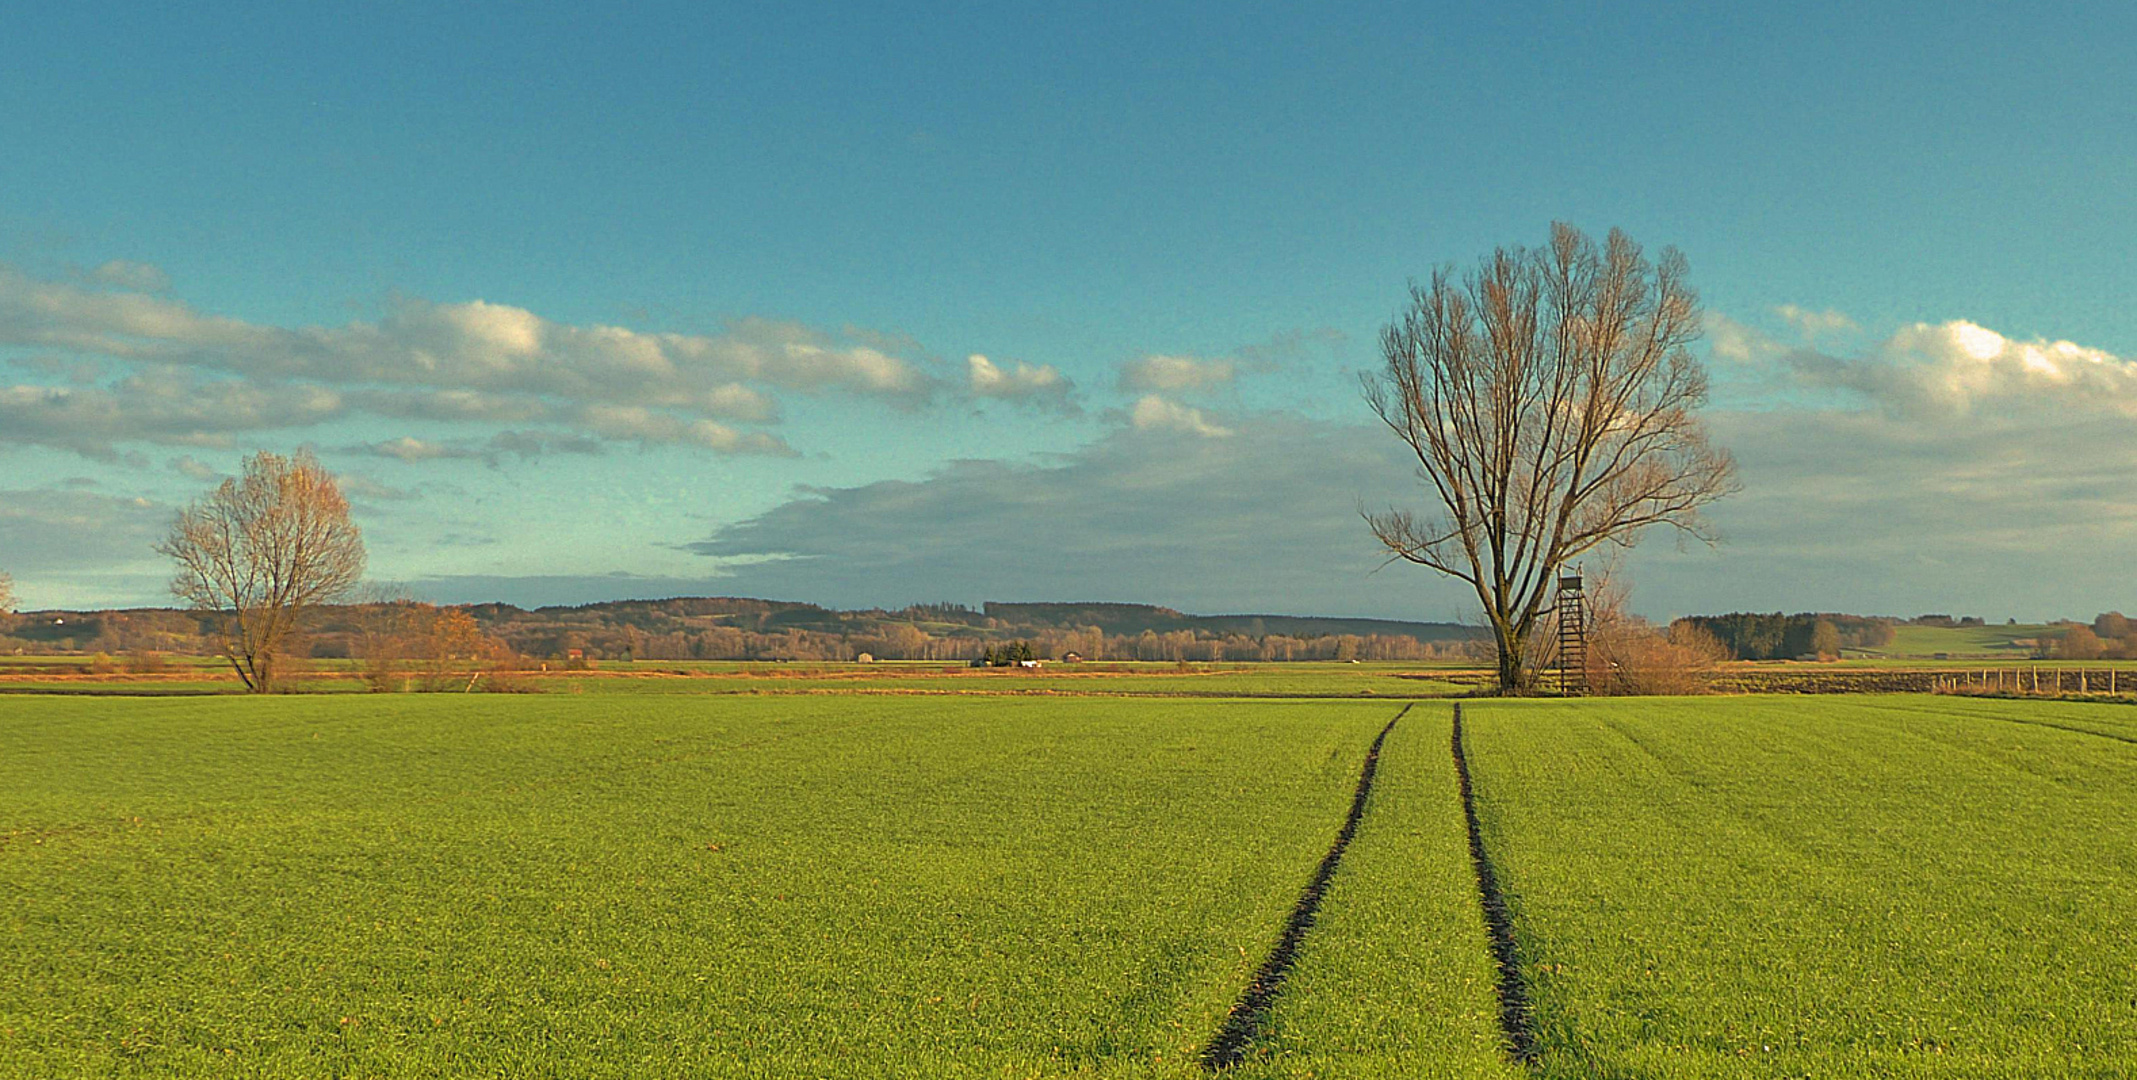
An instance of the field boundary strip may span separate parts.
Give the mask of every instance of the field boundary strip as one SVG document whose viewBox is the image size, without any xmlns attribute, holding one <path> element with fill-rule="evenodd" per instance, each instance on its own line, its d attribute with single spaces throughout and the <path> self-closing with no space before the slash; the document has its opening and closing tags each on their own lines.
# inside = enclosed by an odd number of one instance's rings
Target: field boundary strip
<svg viewBox="0 0 2137 1080">
<path fill-rule="evenodd" d="M 1495 964 L 1498 970 L 1497 991 L 1500 1002 L 1500 1025 L 1510 1053 L 1515 1060 L 1526 1063 L 1533 1059 L 1535 1050 L 1527 988 L 1522 979 L 1518 947 L 1513 932 L 1511 915 L 1495 870 L 1485 847 L 1465 746 L 1462 707 L 1458 702 L 1454 707 L 1451 744 L 1480 902 Z"/>
<path fill-rule="evenodd" d="M 1332 845 L 1293 908 L 1276 943 L 1202 1055 L 1202 1065 L 1209 1071 L 1220 1071 L 1239 1064 L 1263 1028 L 1268 1015 L 1296 958 L 1307 931 L 1312 927 L 1336 871 L 1363 818 L 1376 775 L 1380 753 L 1389 734 L 1414 705 L 1405 705 L 1376 736 L 1367 751 L 1349 811 Z"/>
</svg>

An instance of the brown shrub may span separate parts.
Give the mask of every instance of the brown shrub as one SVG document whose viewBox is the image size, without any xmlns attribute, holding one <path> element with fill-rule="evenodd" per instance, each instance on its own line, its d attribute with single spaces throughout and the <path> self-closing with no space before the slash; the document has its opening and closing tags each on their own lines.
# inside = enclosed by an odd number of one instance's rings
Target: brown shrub
<svg viewBox="0 0 2137 1080">
<path fill-rule="evenodd" d="M 402 601 L 379 604 L 367 617 L 365 628 L 357 643 L 358 673 L 374 693 L 413 690 L 428 692 L 527 692 L 533 687 L 521 673 L 521 660 L 508 646 L 484 633 L 466 610 Z"/>
<path fill-rule="evenodd" d="M 2056 638 L 2048 652 L 2055 659 L 2088 660 L 2100 658 L 2105 648 L 2102 639 L 2088 626 L 2072 625 Z"/>
<path fill-rule="evenodd" d="M 1600 695 L 1690 695 L 1712 693 L 1718 663 L 1727 657 L 1727 651 L 1711 633 L 1687 624 L 1661 630 L 1636 617 L 1622 617 L 1593 631 L 1590 642 L 1588 681 L 1591 692 Z"/>
</svg>

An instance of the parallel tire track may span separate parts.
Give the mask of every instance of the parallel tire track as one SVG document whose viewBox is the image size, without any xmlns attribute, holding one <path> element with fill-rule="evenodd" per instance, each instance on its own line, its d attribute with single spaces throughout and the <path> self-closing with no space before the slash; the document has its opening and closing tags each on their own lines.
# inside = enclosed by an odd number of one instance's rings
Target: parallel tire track
<svg viewBox="0 0 2137 1080">
<path fill-rule="evenodd" d="M 1464 743 L 1461 704 L 1454 705 L 1452 748 L 1480 900 L 1498 974 L 1497 989 L 1500 1002 L 1500 1023 L 1511 1057 L 1520 1062 L 1531 1062 L 1535 1053 L 1531 1013 L 1510 915 L 1493 866 L 1484 845 Z"/>
<path fill-rule="evenodd" d="M 1306 932 L 1311 928 L 1332 879 L 1362 820 L 1377 770 L 1379 755 L 1387 736 L 1412 706 L 1406 704 L 1375 738 L 1366 755 L 1349 812 L 1332 845 L 1294 907 L 1277 942 L 1203 1054 L 1201 1063 L 1209 1071 L 1223 1070 L 1240 1063 L 1266 1023 L 1266 1018 L 1294 962 Z"/>
</svg>

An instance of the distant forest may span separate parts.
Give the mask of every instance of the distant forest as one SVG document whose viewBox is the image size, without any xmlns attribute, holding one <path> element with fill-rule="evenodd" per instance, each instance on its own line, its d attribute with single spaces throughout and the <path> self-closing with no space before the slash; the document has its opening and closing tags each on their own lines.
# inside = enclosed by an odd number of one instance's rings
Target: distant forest
<svg viewBox="0 0 2137 1080">
<path fill-rule="evenodd" d="M 858 658 L 970 661 L 996 646 L 1027 641 L 1040 658 L 1166 661 L 1423 660 L 1459 658 L 1478 632 L 1462 624 L 1262 615 L 1190 615 L 1165 607 L 1119 603 L 988 603 L 977 609 L 957 604 L 918 605 L 898 610 L 840 611 L 810 604 L 741 598 L 679 598 L 526 609 L 500 603 L 465 606 L 483 632 L 525 657 L 560 658 L 576 654 L 588 660 L 852 660 Z M 17 616 L 12 627 L 0 629 L 0 651 L 31 653 L 207 653 L 213 651 L 205 616 L 176 609 L 130 609 L 109 611 L 39 611 Z M 328 658 L 353 657 L 386 605 L 351 605 L 321 609 L 305 645 L 310 656 Z"/>
<path fill-rule="evenodd" d="M 1785 659 L 1815 655 L 1838 656 L 1844 649 L 1879 650 L 1893 642 L 1897 619 L 1826 613 L 1779 614 L 1733 613 L 1715 616 L 1696 616 L 1678 620 L 1678 625 L 1689 625 L 1712 635 L 1733 658 L 1743 660 Z M 1928 625 L 1962 625 L 1946 616 L 1928 616 Z M 1968 625 L 1979 625 L 1982 620 L 1972 619 Z"/>
<path fill-rule="evenodd" d="M 681 598 L 525 609 L 503 603 L 462 606 L 485 635 L 523 657 L 546 659 L 578 655 L 587 660 L 769 660 L 844 661 L 858 658 L 969 661 L 1010 643 L 1028 643 L 1041 659 L 1057 660 L 1073 654 L 1090 661 L 1480 660 L 1487 658 L 1481 629 L 1454 623 L 1264 615 L 1194 615 L 1159 606 L 1121 603 L 1007 603 L 918 605 L 897 610 L 836 610 L 810 604 L 742 598 Z M 0 617 L 0 654 L 208 654 L 214 651 L 206 615 L 175 609 L 43 610 Z M 1889 647 L 1899 626 L 1981 627 L 1980 617 L 1927 615 L 1905 619 L 1828 613 L 1733 613 L 1676 620 L 1713 636 L 1727 656 L 1744 660 L 1789 659 Z M 2039 655 L 2060 658 L 2137 657 L 2137 630 L 2118 613 L 2106 613 L 2089 624 L 2067 622 L 2038 639 Z M 313 658 L 357 657 L 391 605 L 349 605 L 320 609 L 302 649 Z"/>
</svg>

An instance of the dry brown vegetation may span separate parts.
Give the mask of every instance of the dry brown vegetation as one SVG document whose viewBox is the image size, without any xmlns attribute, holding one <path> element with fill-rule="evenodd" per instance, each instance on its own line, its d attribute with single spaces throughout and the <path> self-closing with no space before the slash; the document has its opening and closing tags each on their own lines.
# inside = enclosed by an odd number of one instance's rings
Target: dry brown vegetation
<svg viewBox="0 0 2137 1080">
<path fill-rule="evenodd" d="M 1593 590 L 1587 595 L 1587 655 L 1584 686 L 1587 693 L 1604 696 L 1705 694 L 1715 692 L 1720 663 L 1730 658 L 1729 650 L 1715 636 L 1698 625 L 1682 620 L 1661 628 L 1628 611 L 1630 581 L 1612 562 L 1586 575 Z M 1555 625 L 1547 622 L 1531 640 L 1529 663 L 1540 673 L 1555 662 L 1557 646 Z"/>
<path fill-rule="evenodd" d="M 362 618 L 364 628 L 355 646 L 359 674 L 373 692 L 515 692 L 525 689 L 521 658 L 505 644 L 486 633 L 470 613 L 460 608 L 439 608 L 428 604 L 404 601 L 371 605 Z"/>
<path fill-rule="evenodd" d="M 2066 660 L 2125 659 L 2137 658 L 2137 625 L 2118 611 L 2099 614 L 2090 625 L 2071 623 L 2056 637 L 2043 637 L 2039 654 L 2046 658 Z"/>
</svg>

